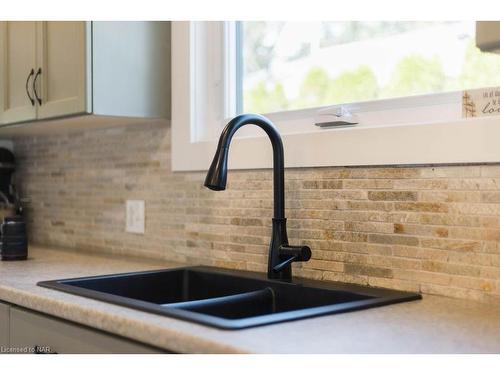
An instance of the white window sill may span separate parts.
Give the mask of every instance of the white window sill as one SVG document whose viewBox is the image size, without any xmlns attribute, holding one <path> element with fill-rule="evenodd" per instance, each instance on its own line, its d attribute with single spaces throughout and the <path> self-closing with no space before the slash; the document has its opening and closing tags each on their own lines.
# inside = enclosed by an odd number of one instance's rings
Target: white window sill
<svg viewBox="0 0 500 375">
<path fill-rule="evenodd" d="M 346 128 L 327 129 L 313 128 L 309 133 L 291 134 L 283 134 L 286 167 L 364 166 L 385 165 L 407 165 L 500 162 L 500 148 L 498 142 L 500 138 L 500 116 L 402 125 L 374 126 L 361 126 Z M 235 138 L 231 145 L 229 163 L 230 169 L 253 169 L 270 168 L 272 164 L 272 151 L 270 141 L 264 136 L 260 136 Z M 185 142 L 175 128 L 174 118 L 172 167 L 174 171 L 191 171 L 208 169 L 217 144 L 216 140 L 201 142 Z"/>
</svg>

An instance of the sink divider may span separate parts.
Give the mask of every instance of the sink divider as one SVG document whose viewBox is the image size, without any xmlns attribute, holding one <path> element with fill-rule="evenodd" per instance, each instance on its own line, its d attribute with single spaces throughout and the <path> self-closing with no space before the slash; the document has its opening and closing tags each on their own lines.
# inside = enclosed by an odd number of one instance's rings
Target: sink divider
<svg viewBox="0 0 500 375">
<path fill-rule="evenodd" d="M 215 308 L 229 308 L 235 305 L 244 305 L 248 303 L 258 303 L 267 304 L 271 303 L 273 312 L 275 309 L 275 295 L 274 291 L 270 286 L 265 288 L 254 291 L 247 292 L 218 297 L 196 300 L 162 304 L 160 306 L 165 307 L 200 312 L 201 312 Z"/>
</svg>

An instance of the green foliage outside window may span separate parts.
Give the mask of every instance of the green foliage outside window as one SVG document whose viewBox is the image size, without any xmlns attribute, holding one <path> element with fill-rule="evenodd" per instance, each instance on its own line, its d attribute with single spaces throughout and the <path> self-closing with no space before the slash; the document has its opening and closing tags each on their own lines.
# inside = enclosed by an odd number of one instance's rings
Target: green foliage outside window
<svg viewBox="0 0 500 375">
<path fill-rule="evenodd" d="M 464 88 L 472 88 L 496 86 L 500 85 L 500 55 L 480 52 L 471 40 L 466 50 L 464 61 L 460 75 L 455 78 L 446 76 L 440 60 L 436 57 L 428 58 L 415 54 L 407 56 L 397 63 L 388 81 L 384 86 L 380 85 L 374 72 L 367 65 L 362 65 L 352 70 L 346 71 L 332 78 L 325 69 L 318 67 L 311 68 L 304 77 L 301 84 L 298 97 L 294 99 L 287 99 L 282 82 L 269 82 L 263 79 L 251 89 L 244 92 L 244 107 L 245 111 L 264 113 L 294 109 L 379 99 L 457 90 Z"/>
</svg>

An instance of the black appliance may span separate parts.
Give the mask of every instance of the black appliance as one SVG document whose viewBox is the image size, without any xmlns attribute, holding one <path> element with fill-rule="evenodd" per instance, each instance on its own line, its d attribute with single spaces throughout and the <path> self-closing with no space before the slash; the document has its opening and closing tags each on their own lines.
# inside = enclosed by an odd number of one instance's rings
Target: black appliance
<svg viewBox="0 0 500 375">
<path fill-rule="evenodd" d="M 27 259 L 28 246 L 27 239 L 26 224 L 22 215 L 22 209 L 12 182 L 12 176 L 15 169 L 15 159 L 13 153 L 9 150 L 5 148 L 0 148 L 0 243 L 0 260 L 23 260 Z"/>
</svg>

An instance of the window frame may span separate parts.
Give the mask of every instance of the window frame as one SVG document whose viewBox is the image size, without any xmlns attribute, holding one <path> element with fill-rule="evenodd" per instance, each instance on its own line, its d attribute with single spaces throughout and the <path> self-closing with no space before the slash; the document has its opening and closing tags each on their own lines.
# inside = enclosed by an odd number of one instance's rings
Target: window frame
<svg viewBox="0 0 500 375">
<path fill-rule="evenodd" d="M 278 128 L 282 134 L 285 152 L 285 163 L 287 167 L 357 166 L 489 163 L 500 162 L 500 148 L 494 141 L 500 138 L 500 116 L 465 119 L 461 118 L 461 92 L 454 92 L 348 104 L 343 106 L 357 114 L 361 121 L 360 126 L 339 128 L 320 128 L 314 125 L 314 116 L 325 107 L 265 114 Z M 219 134 L 225 124 L 236 112 L 236 84 L 237 65 L 234 60 L 236 54 L 226 49 L 225 45 L 234 45 L 234 22 L 206 22 L 174 21 L 172 25 L 172 171 L 192 171 L 208 169 L 217 144 Z M 251 169 L 270 168 L 272 164 L 272 152 L 270 144 L 264 133 L 255 127 L 239 130 L 234 140 L 229 159 L 229 169 Z M 339 106 L 328 107 L 335 111 Z"/>
</svg>

